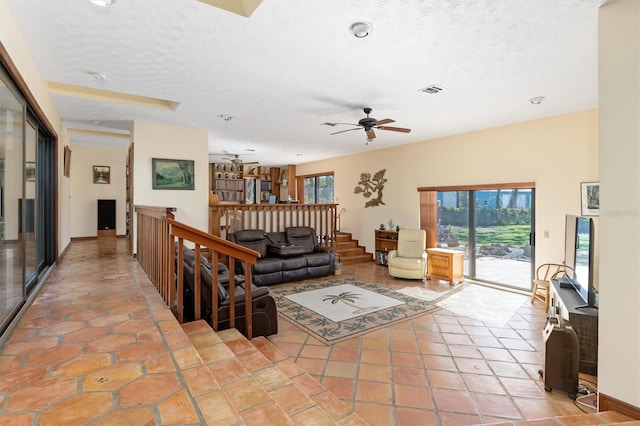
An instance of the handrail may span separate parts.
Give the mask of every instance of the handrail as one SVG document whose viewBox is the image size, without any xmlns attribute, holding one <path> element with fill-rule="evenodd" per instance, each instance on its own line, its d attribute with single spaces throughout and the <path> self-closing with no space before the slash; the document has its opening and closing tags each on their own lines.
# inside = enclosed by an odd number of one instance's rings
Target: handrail
<svg viewBox="0 0 640 426">
<path fill-rule="evenodd" d="M 319 244 L 334 247 L 337 228 L 337 204 L 209 204 L 209 233 L 225 238 L 229 233 L 247 229 L 261 229 L 267 232 L 283 232 L 287 227 L 296 226 L 308 226 L 314 228 L 316 234 L 320 239 Z"/>
<path fill-rule="evenodd" d="M 203 246 L 211 252 L 212 264 L 217 266 L 219 255 L 227 255 L 229 260 L 229 283 L 235 283 L 235 259 L 244 262 L 245 280 L 245 328 L 247 337 L 252 338 L 252 324 L 251 265 L 256 263 L 260 253 L 207 233 L 175 220 L 172 213 L 163 215 L 161 211 L 172 212 L 176 209 L 151 208 L 146 206 L 135 206 L 138 222 L 138 253 L 143 253 L 141 264 L 158 290 L 167 305 L 171 308 L 175 307 L 178 321 L 182 323 L 184 319 L 184 303 L 183 299 L 184 283 L 184 241 L 190 241 L 194 246 L 195 257 L 194 272 L 194 312 L 195 320 L 201 319 L 201 302 L 200 257 Z M 215 331 L 218 326 L 218 284 L 219 280 L 217 267 L 212 267 L 212 325 Z M 229 326 L 235 329 L 235 285 L 230 284 L 228 289 L 230 301 L 229 308 Z"/>
<path fill-rule="evenodd" d="M 169 307 L 172 307 L 175 289 L 172 277 L 168 272 L 170 267 L 170 256 L 174 249 L 169 240 L 169 224 L 166 219 L 174 219 L 174 213 L 177 209 L 173 207 L 142 206 L 136 205 L 134 209 L 137 215 L 136 236 L 136 243 L 137 247 L 136 258 Z"/>
</svg>

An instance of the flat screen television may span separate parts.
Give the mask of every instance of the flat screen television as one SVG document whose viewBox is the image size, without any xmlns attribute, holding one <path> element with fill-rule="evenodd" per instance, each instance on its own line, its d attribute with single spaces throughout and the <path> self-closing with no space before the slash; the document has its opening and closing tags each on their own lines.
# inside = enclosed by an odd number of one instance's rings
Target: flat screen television
<svg viewBox="0 0 640 426">
<path fill-rule="evenodd" d="M 595 252 L 595 233 L 594 222 L 592 218 L 572 215 L 566 215 L 565 240 L 565 264 L 574 270 L 574 275 L 568 282 L 575 290 L 586 304 L 577 308 L 588 307 L 597 308 L 596 299 L 596 291 L 594 285 L 594 278 L 595 264 L 594 260 Z"/>
</svg>

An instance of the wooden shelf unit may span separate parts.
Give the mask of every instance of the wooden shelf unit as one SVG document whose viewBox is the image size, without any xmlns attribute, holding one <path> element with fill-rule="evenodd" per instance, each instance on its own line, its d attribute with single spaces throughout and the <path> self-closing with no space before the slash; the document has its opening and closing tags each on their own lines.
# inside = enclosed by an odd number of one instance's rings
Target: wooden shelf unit
<svg viewBox="0 0 640 426">
<path fill-rule="evenodd" d="M 229 163 L 212 163 L 210 166 L 210 173 L 211 183 L 210 188 L 219 198 L 220 202 L 227 202 L 242 203 L 244 200 L 244 183 L 242 166 Z"/>
<path fill-rule="evenodd" d="M 460 251 L 436 248 L 429 248 L 427 251 L 427 279 L 433 278 L 448 281 L 452 286 L 457 282 L 462 282 L 464 278 L 464 252 Z"/>
<path fill-rule="evenodd" d="M 261 167 L 257 165 L 235 165 L 231 163 L 212 163 L 210 166 L 210 188 L 219 198 L 220 202 L 235 203 L 246 203 L 246 179 L 255 179 L 256 197 L 256 202 L 263 203 L 268 203 L 271 195 L 276 195 L 276 204 L 279 200 L 280 186 L 279 178 L 280 168 Z"/>
<path fill-rule="evenodd" d="M 384 230 L 377 229 L 375 232 L 375 240 L 376 262 L 381 265 L 387 265 L 387 260 L 388 252 L 392 250 L 396 250 L 398 241 L 398 231 Z"/>
</svg>

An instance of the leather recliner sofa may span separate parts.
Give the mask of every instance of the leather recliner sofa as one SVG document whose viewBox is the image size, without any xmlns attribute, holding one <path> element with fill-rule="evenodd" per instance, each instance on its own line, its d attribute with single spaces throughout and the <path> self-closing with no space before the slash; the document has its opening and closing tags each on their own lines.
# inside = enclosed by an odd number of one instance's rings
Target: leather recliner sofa
<svg viewBox="0 0 640 426">
<path fill-rule="evenodd" d="M 252 266 L 252 278 L 255 285 L 260 287 L 282 283 L 332 275 L 335 270 L 335 255 L 331 247 L 319 246 L 313 227 L 289 227 L 283 232 L 272 232 L 266 233 L 262 230 L 243 230 L 228 234 L 227 239 L 232 242 L 257 251 L 259 255 L 257 263 Z M 236 262 L 236 273 L 244 274 L 242 262 Z"/>
<path fill-rule="evenodd" d="M 260 336 L 267 336 L 278 333 L 277 317 L 277 309 L 275 301 L 269 293 L 269 288 L 261 288 L 251 285 L 252 309 L 253 337 Z M 230 325 L 230 304 L 229 285 L 230 277 L 228 267 L 219 261 L 218 266 L 218 330 L 228 329 Z M 194 251 L 185 247 L 183 256 L 184 274 L 184 315 L 186 320 L 194 320 L 194 278 L 195 256 Z M 212 266 L 205 257 L 201 256 L 200 268 L 201 286 L 201 315 L 211 326 L 212 322 L 212 291 L 213 275 Z M 235 326 L 241 333 L 246 334 L 245 323 L 245 293 L 246 283 L 243 275 L 235 275 Z"/>
</svg>

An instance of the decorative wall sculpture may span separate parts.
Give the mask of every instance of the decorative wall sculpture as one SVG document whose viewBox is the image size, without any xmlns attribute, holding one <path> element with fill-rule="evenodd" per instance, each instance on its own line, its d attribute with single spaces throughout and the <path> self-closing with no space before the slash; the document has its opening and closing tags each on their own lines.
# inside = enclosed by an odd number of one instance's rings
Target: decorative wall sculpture
<svg viewBox="0 0 640 426">
<path fill-rule="evenodd" d="M 354 193 L 357 194 L 362 193 L 365 198 L 371 198 L 373 194 L 377 194 L 376 198 L 371 199 L 365 203 L 365 207 L 375 207 L 381 204 L 385 204 L 382 200 L 382 190 L 387 180 L 383 177 L 387 169 L 382 169 L 374 174 L 372 178 L 371 173 L 361 173 L 360 180 L 354 189 Z"/>
</svg>

